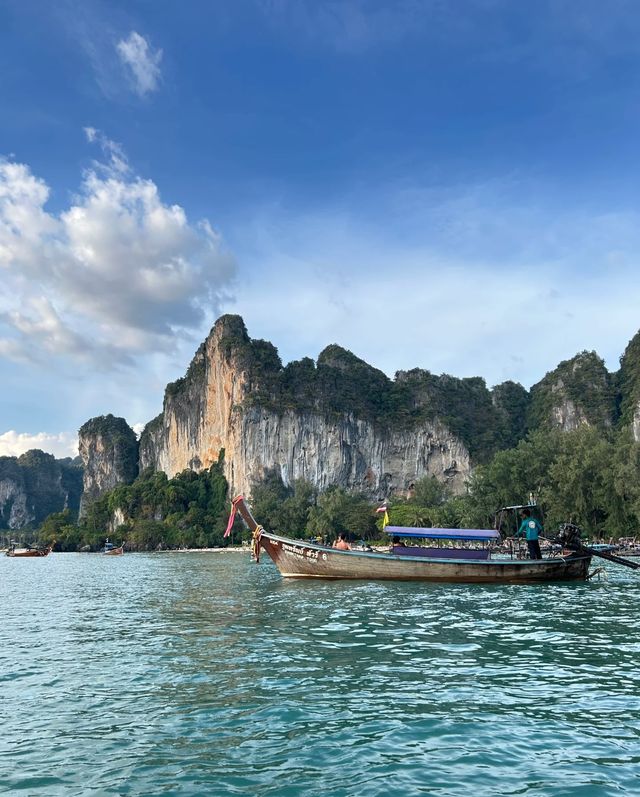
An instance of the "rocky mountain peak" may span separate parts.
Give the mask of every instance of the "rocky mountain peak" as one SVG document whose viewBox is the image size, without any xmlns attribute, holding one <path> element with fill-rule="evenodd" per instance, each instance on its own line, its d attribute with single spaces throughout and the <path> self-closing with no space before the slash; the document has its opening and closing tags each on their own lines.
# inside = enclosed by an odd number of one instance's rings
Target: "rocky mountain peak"
<svg viewBox="0 0 640 797">
<path fill-rule="evenodd" d="M 529 419 L 529 428 L 555 428 L 565 431 L 572 431 L 583 425 L 603 427 L 612 427 L 616 415 L 615 396 L 611 376 L 607 370 L 603 360 L 594 352 L 583 351 L 570 359 L 562 362 L 531 389 L 531 401 Z"/>
<path fill-rule="evenodd" d="M 123 418 L 110 414 L 89 419 L 79 430 L 79 452 L 84 466 L 83 483 L 84 488 L 80 508 L 81 516 L 88 504 L 104 492 L 119 484 L 132 482 L 138 474 L 138 443 L 135 433 Z"/>
<path fill-rule="evenodd" d="M 317 363 L 318 367 L 329 367 L 343 370 L 347 370 L 353 368 L 366 368 L 376 372 L 377 370 L 350 351 L 336 344 L 329 344 L 318 356 Z"/>
</svg>

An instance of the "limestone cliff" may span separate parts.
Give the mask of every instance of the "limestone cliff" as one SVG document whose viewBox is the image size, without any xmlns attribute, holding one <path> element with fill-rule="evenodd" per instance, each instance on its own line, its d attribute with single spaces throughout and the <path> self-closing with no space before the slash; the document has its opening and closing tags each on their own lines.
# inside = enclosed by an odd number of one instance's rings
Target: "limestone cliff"
<svg viewBox="0 0 640 797">
<path fill-rule="evenodd" d="M 225 474 L 233 491 L 249 491 L 251 484 L 262 478 L 266 470 L 277 469 L 286 483 L 302 477 L 321 489 L 337 484 L 375 497 L 406 488 L 422 475 L 435 475 L 460 491 L 471 470 L 468 448 L 438 417 L 419 413 L 416 402 L 407 401 L 410 390 L 399 391 L 385 375 L 338 346 L 330 346 L 319 356 L 317 367 L 309 358 L 283 367 L 273 345 L 250 339 L 241 318 L 232 315 L 220 318 L 192 361 L 185 377 L 167 387 L 162 414 L 148 425 L 140 438 L 140 468 L 154 467 L 172 476 L 186 468 L 201 469 L 214 463 L 224 448 Z"/>
<path fill-rule="evenodd" d="M 25 482 L 25 476 L 19 465 L 16 457 L 0 457 L 0 528 L 15 530 L 27 526 L 34 520 L 35 516 L 28 506 L 29 502 Z"/>
<path fill-rule="evenodd" d="M 117 418 L 110 414 L 91 419 L 83 425 L 79 431 L 79 453 L 84 466 L 83 481 L 83 491 L 79 514 L 82 516 L 88 504 L 104 493 L 121 483 L 133 482 L 138 473 L 138 446 L 136 435 L 123 418 Z"/>
<path fill-rule="evenodd" d="M 585 351 L 566 361 L 562 362 L 531 389 L 531 401 L 529 415 L 529 428 L 554 428 L 564 431 L 572 431 L 584 425 L 606 428 L 612 427 L 616 418 L 616 406 L 615 393 L 611 377 L 606 368 L 602 359 L 594 352 Z"/>
<path fill-rule="evenodd" d="M 330 345 L 314 360 L 307 358 L 283 365 L 273 344 L 250 338 L 240 316 L 222 316 L 197 351 L 184 377 L 166 387 L 162 413 L 147 425 L 140 438 L 139 457 L 134 433 L 123 420 L 109 416 L 91 421 L 81 429 L 80 448 L 85 466 L 85 494 L 82 506 L 118 483 L 132 481 L 136 473 L 150 467 L 172 476 L 186 469 L 199 470 L 209 467 L 224 449 L 224 471 L 232 490 L 246 492 L 269 471 L 277 470 L 287 484 L 301 477 L 322 489 L 334 484 L 378 498 L 404 489 L 424 475 L 434 475 L 457 491 L 462 490 L 473 465 L 488 461 L 496 451 L 516 445 L 530 429 L 574 430 L 585 424 L 607 430 L 624 420 L 640 441 L 640 335 L 628 345 L 619 375 L 610 375 L 596 352 L 584 352 L 556 367 L 528 392 L 520 385 L 509 381 L 488 390 L 483 379 L 435 375 L 421 368 L 398 373 L 393 380 L 338 345 Z"/>
<path fill-rule="evenodd" d="M 49 514 L 69 508 L 74 515 L 78 510 L 82 485 L 82 472 L 80 467 L 69 459 L 57 460 L 50 454 L 34 449 L 18 457 L 0 457 L 0 529 L 8 529 L 14 531 L 39 524 Z"/>
<path fill-rule="evenodd" d="M 616 376 L 617 387 L 619 391 L 620 409 L 620 422 L 622 426 L 630 428 L 634 441 L 640 443 L 640 331 L 629 343 L 620 360 L 620 369 Z"/>
</svg>

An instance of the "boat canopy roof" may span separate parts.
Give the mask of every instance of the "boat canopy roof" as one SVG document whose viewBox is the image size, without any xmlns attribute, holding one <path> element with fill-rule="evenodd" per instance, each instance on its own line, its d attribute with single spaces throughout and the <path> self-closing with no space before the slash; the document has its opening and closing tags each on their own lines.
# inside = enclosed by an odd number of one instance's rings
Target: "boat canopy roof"
<svg viewBox="0 0 640 797">
<path fill-rule="evenodd" d="M 384 531 L 393 536 L 415 538 L 442 539 L 476 541 L 491 540 L 500 538 L 500 534 L 497 530 L 481 529 L 430 528 L 420 528 L 393 526 L 387 525 Z"/>
</svg>

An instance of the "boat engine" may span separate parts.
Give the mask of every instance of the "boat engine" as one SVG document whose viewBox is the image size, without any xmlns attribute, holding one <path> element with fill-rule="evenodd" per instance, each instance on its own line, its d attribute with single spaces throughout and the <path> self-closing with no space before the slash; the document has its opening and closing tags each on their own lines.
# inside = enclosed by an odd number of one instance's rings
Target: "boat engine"
<svg viewBox="0 0 640 797">
<path fill-rule="evenodd" d="M 568 522 L 560 525 L 558 533 L 554 541 L 566 548 L 571 549 L 575 549 L 581 547 L 581 529 L 575 524 Z"/>
</svg>

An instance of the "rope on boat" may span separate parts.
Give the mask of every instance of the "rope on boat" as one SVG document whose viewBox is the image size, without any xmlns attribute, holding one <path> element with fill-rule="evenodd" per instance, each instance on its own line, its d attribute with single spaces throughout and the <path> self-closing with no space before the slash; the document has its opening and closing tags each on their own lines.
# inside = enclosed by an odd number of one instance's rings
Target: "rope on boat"
<svg viewBox="0 0 640 797">
<path fill-rule="evenodd" d="M 257 564 L 259 563 L 260 549 L 260 545 L 263 528 L 260 524 L 255 529 L 252 536 L 252 555 Z"/>
<path fill-rule="evenodd" d="M 608 581 L 608 575 L 606 569 L 603 567 L 599 567 L 587 574 L 587 580 L 590 580 L 596 576 L 598 577 L 597 581 Z"/>
</svg>

